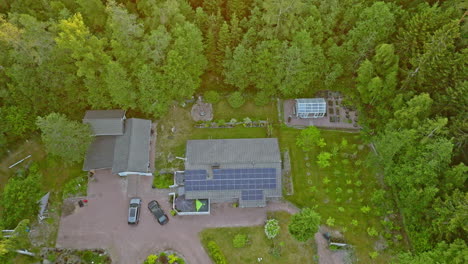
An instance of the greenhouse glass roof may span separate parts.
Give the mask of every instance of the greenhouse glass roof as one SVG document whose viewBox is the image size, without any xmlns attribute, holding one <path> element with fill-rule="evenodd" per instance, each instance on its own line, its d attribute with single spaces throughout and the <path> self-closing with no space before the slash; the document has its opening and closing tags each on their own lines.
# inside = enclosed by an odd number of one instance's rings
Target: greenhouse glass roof
<svg viewBox="0 0 468 264">
<path fill-rule="evenodd" d="M 322 113 L 326 113 L 326 102 L 324 98 L 312 98 L 308 99 L 296 99 L 297 105 L 297 113 L 300 114 L 305 114 Z"/>
</svg>

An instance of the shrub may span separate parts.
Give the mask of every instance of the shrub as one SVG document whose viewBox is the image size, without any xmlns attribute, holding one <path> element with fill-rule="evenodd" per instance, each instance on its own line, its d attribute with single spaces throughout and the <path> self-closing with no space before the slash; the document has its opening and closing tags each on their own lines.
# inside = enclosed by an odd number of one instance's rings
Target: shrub
<svg viewBox="0 0 468 264">
<path fill-rule="evenodd" d="M 325 185 L 331 182 L 331 180 L 327 177 L 325 177 L 322 181 Z"/>
<path fill-rule="evenodd" d="M 311 151 L 315 146 L 324 147 L 326 144 L 324 140 L 321 136 L 320 130 L 317 127 L 311 126 L 307 128 L 302 130 L 300 134 L 296 140 L 296 145 L 302 149 L 304 151 Z"/>
<path fill-rule="evenodd" d="M 367 232 L 369 236 L 374 237 L 376 237 L 378 234 L 377 230 L 373 227 L 369 227 L 368 229 L 367 227 Z"/>
<path fill-rule="evenodd" d="M 338 207 L 338 211 L 343 212 L 346 210 L 342 207 Z"/>
<path fill-rule="evenodd" d="M 87 176 L 82 176 L 73 179 L 67 182 L 63 188 L 62 200 L 70 197 L 77 196 L 86 195 L 87 185 Z"/>
<path fill-rule="evenodd" d="M 369 206 L 364 206 L 360 208 L 361 212 L 363 212 L 365 214 L 369 213 L 371 209 Z"/>
<path fill-rule="evenodd" d="M 335 224 L 335 219 L 331 217 L 329 217 L 326 222 L 327 225 L 331 227 L 333 227 Z"/>
<path fill-rule="evenodd" d="M 248 117 L 246 117 L 243 119 L 244 127 L 249 126 L 253 125 L 252 124 L 252 120 Z"/>
<path fill-rule="evenodd" d="M 169 188 L 170 185 L 173 185 L 173 178 L 172 174 L 156 174 L 156 172 L 153 178 L 153 182 L 152 185 L 154 188 L 163 189 Z"/>
<path fill-rule="evenodd" d="M 264 230 L 266 235 L 269 239 L 273 239 L 275 237 L 279 234 L 280 228 L 278 220 L 274 219 L 268 219 L 264 227 Z"/>
<path fill-rule="evenodd" d="M 358 220 L 354 219 L 351 221 L 351 224 L 354 226 L 358 226 Z"/>
<path fill-rule="evenodd" d="M 309 208 L 303 208 L 300 212 L 293 215 L 289 224 L 288 229 L 289 233 L 297 240 L 301 242 L 304 242 L 313 237 L 317 231 L 320 223 L 321 217 L 318 213 L 313 210 Z"/>
<path fill-rule="evenodd" d="M 226 121 L 223 119 L 221 119 L 217 121 L 217 125 L 220 126 L 225 126 L 226 125 Z"/>
<path fill-rule="evenodd" d="M 235 235 L 232 242 L 233 242 L 233 247 L 236 248 L 240 248 L 245 247 L 248 242 L 248 238 L 247 235 L 243 234 L 239 234 Z"/>
<path fill-rule="evenodd" d="M 207 103 L 211 103 L 213 104 L 219 102 L 220 98 L 220 96 L 218 92 L 213 90 L 209 90 L 204 93 L 204 99 Z"/>
<path fill-rule="evenodd" d="M 343 188 L 337 187 L 335 190 L 336 194 L 342 193 L 343 190 L 341 189 Z"/>
<path fill-rule="evenodd" d="M 229 121 L 229 122 L 233 124 L 237 123 L 237 119 L 233 118 Z"/>
<path fill-rule="evenodd" d="M 379 255 L 380 254 L 376 251 L 372 251 L 374 252 L 369 253 L 370 258 L 373 259 L 377 258 Z"/>
<path fill-rule="evenodd" d="M 317 163 L 320 168 L 325 168 L 330 166 L 331 153 L 327 152 L 321 152 L 317 157 Z"/>
<path fill-rule="evenodd" d="M 255 105 L 259 106 L 263 106 L 267 105 L 270 101 L 270 97 L 263 91 L 261 91 L 257 93 L 254 99 L 254 101 Z"/>
<path fill-rule="evenodd" d="M 240 92 L 233 92 L 228 98 L 228 102 L 232 108 L 239 108 L 245 103 L 245 99 L 244 98 Z"/>
<path fill-rule="evenodd" d="M 208 252 L 212 259 L 215 264 L 227 264 L 227 261 L 224 255 L 221 251 L 218 245 L 217 245 L 215 241 L 209 241 L 207 245 Z"/>
<path fill-rule="evenodd" d="M 270 246 L 269 252 L 272 256 L 276 258 L 280 258 L 281 256 L 282 250 L 281 246 L 276 244 L 275 242 L 271 247 Z"/>
<path fill-rule="evenodd" d="M 173 210 L 172 211 L 171 209 L 170 214 L 173 216 L 177 215 L 177 211 Z"/>
<path fill-rule="evenodd" d="M 158 256 L 156 255 L 152 254 L 148 256 L 144 262 L 144 264 L 155 264 L 158 258 Z"/>
</svg>

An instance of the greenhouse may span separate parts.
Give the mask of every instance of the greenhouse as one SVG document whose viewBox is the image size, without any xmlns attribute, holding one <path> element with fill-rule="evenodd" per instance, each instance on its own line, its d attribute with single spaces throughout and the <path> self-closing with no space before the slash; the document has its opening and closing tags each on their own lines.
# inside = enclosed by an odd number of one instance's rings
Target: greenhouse
<svg viewBox="0 0 468 264">
<path fill-rule="evenodd" d="M 306 99 L 296 99 L 295 112 L 296 116 L 299 118 L 320 118 L 325 116 L 326 112 L 327 105 L 325 99 L 323 98 L 308 98 Z"/>
</svg>

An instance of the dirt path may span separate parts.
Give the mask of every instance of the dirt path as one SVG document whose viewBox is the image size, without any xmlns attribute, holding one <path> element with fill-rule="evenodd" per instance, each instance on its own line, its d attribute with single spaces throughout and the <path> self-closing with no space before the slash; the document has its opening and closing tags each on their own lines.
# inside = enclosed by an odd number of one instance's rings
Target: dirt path
<svg viewBox="0 0 468 264">
<path fill-rule="evenodd" d="M 342 250 L 338 251 L 332 251 L 328 249 L 328 242 L 323 236 L 321 231 L 320 231 L 315 234 L 315 240 L 317 247 L 317 253 L 319 257 L 319 264 L 344 264 L 344 258 L 346 253 Z"/>
</svg>

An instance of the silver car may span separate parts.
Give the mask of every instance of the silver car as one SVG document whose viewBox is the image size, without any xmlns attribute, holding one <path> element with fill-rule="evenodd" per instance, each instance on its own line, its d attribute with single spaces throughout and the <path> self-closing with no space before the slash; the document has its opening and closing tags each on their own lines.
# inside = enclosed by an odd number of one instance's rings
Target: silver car
<svg viewBox="0 0 468 264">
<path fill-rule="evenodd" d="M 129 209 L 128 216 L 128 224 L 138 224 L 139 220 L 140 210 L 142 201 L 141 198 L 135 197 L 130 199 Z"/>
</svg>

